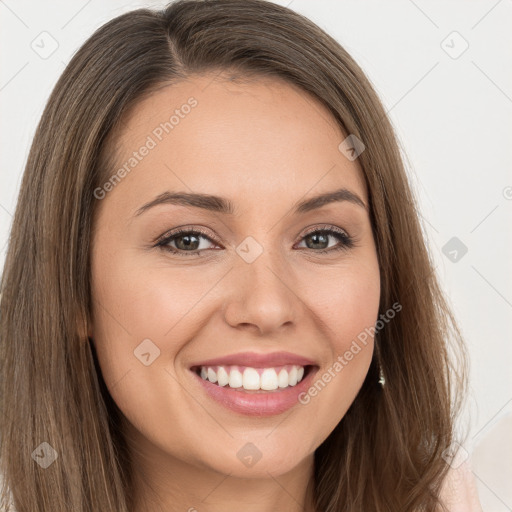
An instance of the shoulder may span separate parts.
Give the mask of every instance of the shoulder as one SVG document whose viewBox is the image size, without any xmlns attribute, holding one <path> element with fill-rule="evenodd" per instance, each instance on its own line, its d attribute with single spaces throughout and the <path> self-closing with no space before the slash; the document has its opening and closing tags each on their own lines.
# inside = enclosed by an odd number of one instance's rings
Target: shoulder
<svg viewBox="0 0 512 512">
<path fill-rule="evenodd" d="M 449 512 L 483 512 L 478 496 L 475 479 L 468 459 L 461 464 L 455 467 L 450 467 L 442 486 L 440 496 L 441 501 Z"/>
</svg>

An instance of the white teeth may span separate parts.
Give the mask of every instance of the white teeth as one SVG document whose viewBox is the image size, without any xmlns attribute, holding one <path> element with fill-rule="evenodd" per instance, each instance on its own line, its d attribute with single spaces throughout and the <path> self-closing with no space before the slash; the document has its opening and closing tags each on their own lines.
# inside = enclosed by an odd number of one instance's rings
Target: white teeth
<svg viewBox="0 0 512 512">
<path fill-rule="evenodd" d="M 229 376 L 225 369 L 222 366 L 218 368 L 217 373 L 218 382 L 219 386 L 224 386 L 228 384 L 229 382 Z"/>
<path fill-rule="evenodd" d="M 275 369 L 271 368 L 272 369 L 265 369 L 261 376 L 261 389 L 266 390 L 273 390 L 278 388 L 278 378 Z"/>
<path fill-rule="evenodd" d="M 209 381 L 214 383 L 217 382 L 217 377 L 216 373 L 212 368 L 208 368 L 207 373 L 208 379 Z"/>
<path fill-rule="evenodd" d="M 229 376 L 229 387 L 234 388 L 238 388 L 243 386 L 243 380 L 242 375 L 240 371 L 236 369 L 234 369 L 230 371 Z"/>
<path fill-rule="evenodd" d="M 295 385 L 302 380 L 304 373 L 304 367 L 295 365 L 289 365 L 277 368 L 256 369 L 251 367 L 244 367 L 243 374 L 240 370 L 238 366 L 201 367 L 200 372 L 201 379 L 207 380 L 220 386 L 227 386 L 231 388 L 242 388 L 248 390 L 255 391 L 259 390 L 270 391 Z"/>
<path fill-rule="evenodd" d="M 289 373 L 288 379 L 289 385 L 294 386 L 297 382 L 297 367 L 294 366 Z"/>
<path fill-rule="evenodd" d="M 253 368 L 245 368 L 243 375 L 243 385 L 244 389 L 251 390 L 256 390 L 260 389 L 260 377 L 257 371 Z"/>
<path fill-rule="evenodd" d="M 280 388 L 284 388 L 289 386 L 288 372 L 284 369 L 283 369 L 279 372 L 278 377 L 278 384 Z"/>
</svg>

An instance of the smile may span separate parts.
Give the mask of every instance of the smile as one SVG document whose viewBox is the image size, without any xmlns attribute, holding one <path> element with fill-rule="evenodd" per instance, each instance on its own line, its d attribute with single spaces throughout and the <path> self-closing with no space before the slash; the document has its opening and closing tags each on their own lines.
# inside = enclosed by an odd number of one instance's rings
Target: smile
<svg viewBox="0 0 512 512">
<path fill-rule="evenodd" d="M 222 387 L 226 386 L 233 389 L 238 389 L 248 391 L 272 391 L 289 387 L 294 386 L 302 380 L 305 374 L 305 369 L 309 369 L 311 366 L 289 365 L 266 368 L 257 368 L 234 365 L 232 366 L 202 366 L 195 369 L 196 373 L 204 380 L 208 381 Z"/>
</svg>

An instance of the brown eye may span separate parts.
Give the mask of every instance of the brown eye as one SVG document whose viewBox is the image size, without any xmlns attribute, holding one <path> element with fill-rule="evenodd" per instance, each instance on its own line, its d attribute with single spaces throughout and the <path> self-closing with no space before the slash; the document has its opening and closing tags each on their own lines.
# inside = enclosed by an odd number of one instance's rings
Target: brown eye
<svg viewBox="0 0 512 512">
<path fill-rule="evenodd" d="M 191 255 L 198 255 L 203 251 L 208 249 L 207 244 L 201 244 L 201 238 L 208 241 L 215 245 L 211 238 L 201 231 L 195 230 L 178 230 L 166 236 L 156 245 L 163 249 L 176 254 L 188 256 Z"/>
<path fill-rule="evenodd" d="M 332 229 L 318 229 L 309 232 L 301 238 L 306 242 L 306 248 L 321 253 L 339 250 L 346 250 L 351 248 L 355 245 L 353 239 L 343 231 L 330 228 Z M 333 247 L 329 247 L 329 243 L 330 239 L 338 239 L 338 245 Z"/>
</svg>

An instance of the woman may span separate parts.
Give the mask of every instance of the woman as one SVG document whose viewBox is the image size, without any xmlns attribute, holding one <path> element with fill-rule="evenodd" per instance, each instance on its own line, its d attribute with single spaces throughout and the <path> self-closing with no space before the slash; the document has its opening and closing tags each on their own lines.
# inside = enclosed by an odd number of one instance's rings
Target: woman
<svg viewBox="0 0 512 512">
<path fill-rule="evenodd" d="M 2 472 L 17 511 L 143 511 L 176 510 L 399 511 L 442 510 L 453 462 L 454 424 L 466 383 L 465 358 L 460 333 L 440 290 L 422 235 L 415 204 L 389 120 L 367 78 L 345 50 L 313 23 L 289 9 L 259 0 L 180 1 L 159 12 L 142 9 L 122 15 L 101 27 L 73 57 L 51 95 L 34 139 L 22 183 L 2 280 L 1 324 Z M 458 358 L 449 358 L 452 343 Z"/>
</svg>

